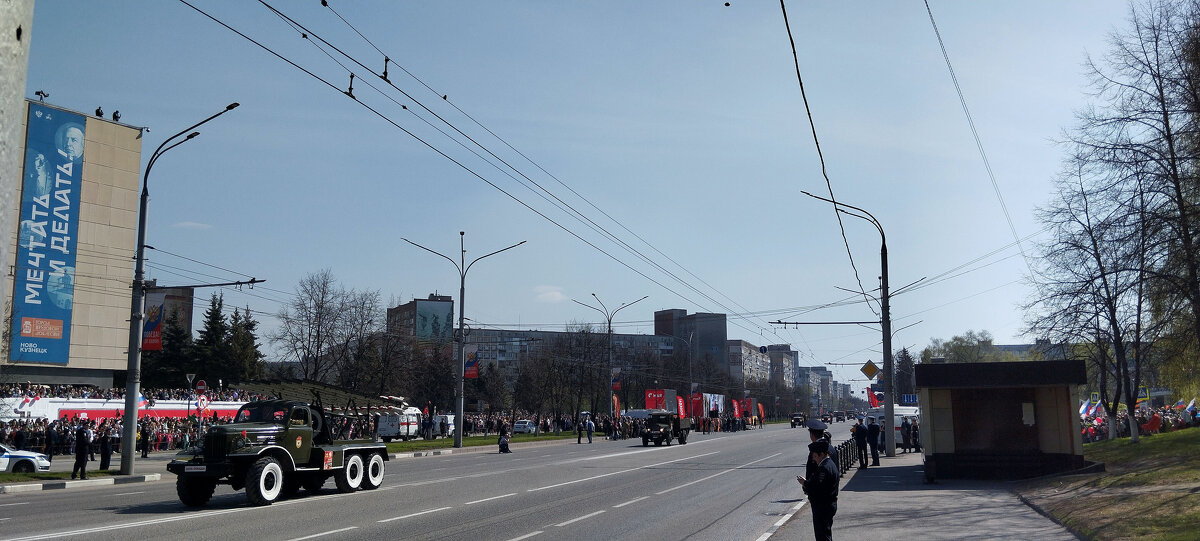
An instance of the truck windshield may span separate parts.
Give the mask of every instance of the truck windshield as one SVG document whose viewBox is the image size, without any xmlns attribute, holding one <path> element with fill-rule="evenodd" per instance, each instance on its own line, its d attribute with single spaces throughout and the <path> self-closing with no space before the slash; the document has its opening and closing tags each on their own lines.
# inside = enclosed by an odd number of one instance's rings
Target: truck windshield
<svg viewBox="0 0 1200 541">
<path fill-rule="evenodd" d="M 248 404 L 239 411 L 234 422 L 281 422 L 286 418 L 287 414 L 286 408 L 262 405 Z"/>
</svg>

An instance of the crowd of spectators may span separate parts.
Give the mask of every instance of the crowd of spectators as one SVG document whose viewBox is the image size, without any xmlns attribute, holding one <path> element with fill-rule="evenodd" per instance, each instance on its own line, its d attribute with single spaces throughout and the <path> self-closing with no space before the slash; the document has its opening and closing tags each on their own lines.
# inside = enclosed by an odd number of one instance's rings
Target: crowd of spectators
<svg viewBox="0 0 1200 541">
<path fill-rule="evenodd" d="M 1200 409 L 1192 412 L 1170 406 L 1164 406 L 1157 408 L 1140 408 L 1134 412 L 1134 422 L 1138 428 L 1139 436 L 1144 436 L 1200 426 Z M 1130 437 L 1130 425 L 1128 412 L 1122 409 L 1112 420 L 1112 427 L 1109 426 L 1109 420 L 1104 416 L 1081 416 L 1081 432 L 1085 443 L 1105 440 L 1109 438 L 1110 430 L 1115 429 L 1115 437 L 1124 438 Z"/>
<path fill-rule="evenodd" d="M 106 389 L 85 385 L 45 385 L 26 383 L 22 384 L 0 384 L 0 397 L 17 398 L 27 397 L 81 399 L 98 399 L 111 400 L 124 398 L 125 388 L 119 387 Z M 211 389 L 205 393 L 211 401 L 252 401 L 264 399 L 264 396 L 232 388 Z M 195 392 L 180 388 L 174 389 L 142 389 L 143 396 L 152 402 L 160 400 L 187 400 L 195 396 Z"/>
</svg>

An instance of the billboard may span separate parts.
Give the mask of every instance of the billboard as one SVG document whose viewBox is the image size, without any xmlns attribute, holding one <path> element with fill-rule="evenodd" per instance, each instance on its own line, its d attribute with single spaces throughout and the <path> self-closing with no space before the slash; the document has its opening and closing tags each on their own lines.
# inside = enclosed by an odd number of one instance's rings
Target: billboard
<svg viewBox="0 0 1200 541">
<path fill-rule="evenodd" d="M 471 379 L 477 379 L 479 367 L 478 364 L 478 344 L 466 344 L 464 347 L 465 358 L 464 373 L 464 378 Z"/>
<path fill-rule="evenodd" d="M 416 308 L 415 336 L 418 340 L 442 343 L 451 341 L 453 329 L 453 302 L 416 299 Z"/>
<path fill-rule="evenodd" d="M 145 319 L 143 324 L 142 349 L 146 351 L 162 351 L 162 331 L 165 324 L 165 306 L 166 294 L 162 292 L 148 292 L 145 297 Z"/>
<path fill-rule="evenodd" d="M 79 219 L 80 193 L 82 182 L 85 117 L 34 103 L 29 103 L 25 159 L 22 187 L 13 298 L 10 356 L 11 361 L 68 364 Z"/>
</svg>

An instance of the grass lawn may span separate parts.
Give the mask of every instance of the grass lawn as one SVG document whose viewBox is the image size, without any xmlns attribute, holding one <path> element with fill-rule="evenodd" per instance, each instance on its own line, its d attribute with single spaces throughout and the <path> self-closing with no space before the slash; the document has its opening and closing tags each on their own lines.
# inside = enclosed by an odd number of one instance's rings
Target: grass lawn
<svg viewBox="0 0 1200 541">
<path fill-rule="evenodd" d="M 23 474 L 15 473 L 0 473 L 0 484 L 5 484 L 35 481 L 70 480 L 71 472 L 67 471 L 49 472 Z M 87 473 L 89 479 L 109 476 L 118 474 L 120 470 L 107 470 L 105 471 L 89 469 Z"/>
<path fill-rule="evenodd" d="M 452 436 L 447 438 L 440 438 L 433 440 L 411 440 L 406 442 L 396 441 L 386 444 L 388 451 L 392 453 L 421 451 L 453 448 L 454 440 Z M 563 432 L 557 436 L 552 433 L 535 436 L 531 434 L 516 434 L 511 437 L 510 443 L 518 443 L 553 440 L 576 439 L 576 432 Z M 463 438 L 463 447 L 488 446 L 497 446 L 498 434 L 493 434 L 488 436 L 471 436 Z M 603 438 L 603 433 L 593 433 L 593 438 Z"/>
<path fill-rule="evenodd" d="M 1191 429 L 1141 438 L 1138 444 L 1132 444 L 1128 438 L 1084 445 L 1085 459 L 1105 463 L 1106 473 L 1054 477 L 1019 483 L 1014 489 L 1065 524 L 1091 539 L 1106 540 L 1142 539 L 1180 540 L 1200 539 L 1200 452 L 1200 429 Z"/>
</svg>

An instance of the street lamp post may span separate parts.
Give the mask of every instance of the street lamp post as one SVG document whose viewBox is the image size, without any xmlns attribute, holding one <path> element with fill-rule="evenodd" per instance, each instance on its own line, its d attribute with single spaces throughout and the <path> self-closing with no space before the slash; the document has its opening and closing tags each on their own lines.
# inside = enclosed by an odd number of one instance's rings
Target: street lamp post
<svg viewBox="0 0 1200 541">
<path fill-rule="evenodd" d="M 590 294 L 595 298 L 602 308 L 598 308 L 575 300 L 573 302 L 597 311 L 604 315 L 607 322 L 608 348 L 608 362 L 609 366 L 606 389 L 605 395 L 608 400 L 610 408 L 610 421 L 615 420 L 615 415 L 614 406 L 612 400 L 612 391 L 611 382 L 613 363 L 613 352 L 612 343 L 613 339 L 612 326 L 612 319 L 619 311 L 649 297 L 647 295 L 628 303 L 624 303 L 614 310 L 610 312 L 604 304 L 595 293 Z"/>
<path fill-rule="evenodd" d="M 460 262 L 456 262 L 451 258 L 414 242 L 406 238 L 402 238 L 405 242 L 446 259 L 452 263 L 459 272 L 460 276 L 459 319 L 459 328 L 455 338 L 458 346 L 459 360 L 458 378 L 456 392 L 456 409 L 454 443 L 455 448 L 462 448 L 462 428 L 464 424 L 465 370 L 465 329 L 464 325 L 465 315 L 465 277 L 470 268 L 477 262 L 485 258 L 508 250 L 524 244 L 526 240 L 476 258 L 469 265 L 465 261 L 465 232 L 460 230 Z"/>
<path fill-rule="evenodd" d="M 868 221 L 875 226 L 881 236 L 881 320 L 884 362 L 883 373 L 883 379 L 885 399 L 885 416 L 889 432 L 886 436 L 885 452 L 887 457 L 894 457 L 896 453 L 896 431 L 894 426 L 895 416 L 894 405 L 895 399 L 894 392 L 893 361 L 891 347 L 892 339 L 890 315 L 890 301 L 888 275 L 888 262 L 886 240 L 886 236 L 880 223 L 872 214 L 861 208 L 818 196 L 802 191 L 805 195 L 834 204 L 837 211 L 852 216 Z M 858 214 L 839 207 L 845 207 L 863 213 Z"/>
<path fill-rule="evenodd" d="M 143 176 L 142 191 L 140 196 L 134 280 L 132 286 L 131 312 L 128 347 L 127 379 L 125 394 L 125 409 L 121 439 L 121 475 L 130 475 L 134 473 L 134 459 L 137 431 L 138 400 L 140 392 L 140 363 L 144 294 L 144 255 L 148 200 L 148 176 L 156 160 L 166 152 L 200 135 L 194 129 L 239 106 L 238 102 L 230 104 L 223 110 L 167 138 L 152 154 L 148 161 Z M 185 138 L 178 141 L 174 140 L 186 134 Z"/>
</svg>

